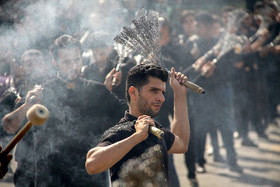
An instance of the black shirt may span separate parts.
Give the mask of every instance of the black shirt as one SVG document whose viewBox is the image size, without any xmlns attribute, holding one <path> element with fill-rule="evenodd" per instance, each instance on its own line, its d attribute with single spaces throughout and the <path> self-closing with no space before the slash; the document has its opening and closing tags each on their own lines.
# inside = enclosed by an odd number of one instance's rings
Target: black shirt
<svg viewBox="0 0 280 187">
<path fill-rule="evenodd" d="M 161 127 L 157 122 L 155 122 L 156 126 L 164 131 L 164 138 L 160 139 L 153 135 L 149 134 L 148 138 L 134 147 L 118 162 L 113 166 L 110 169 L 111 176 L 111 180 L 114 181 L 118 179 L 120 170 L 122 165 L 130 159 L 137 158 L 146 151 L 146 149 L 158 144 L 161 145 L 162 153 L 163 168 L 165 173 L 168 179 L 168 151 L 172 146 L 174 142 L 175 138 L 174 134 L 170 131 Z M 137 119 L 136 117 L 131 115 L 126 111 L 124 118 L 121 119 L 119 123 L 105 132 L 103 136 L 98 145 L 101 147 L 110 145 L 122 140 L 130 136 L 136 132 L 134 125 Z"/>
<path fill-rule="evenodd" d="M 55 186 L 106 186 L 105 178 L 103 178 L 98 175 L 94 176 L 87 174 L 85 167 L 86 155 L 88 150 L 95 146 L 100 138 L 103 132 L 111 126 L 111 124 L 116 123 L 126 108 L 106 88 L 103 84 L 97 82 L 80 79 L 77 81 L 75 89 L 67 89 L 63 80 L 56 78 L 43 85 L 43 95 L 42 104 L 46 106 L 50 112 L 50 116 L 46 123 L 41 126 L 33 126 L 31 130 L 26 135 L 18 146 L 17 151 L 16 159 L 19 163 L 18 170 L 31 171 L 35 168 L 38 184 L 38 186 L 50 185 Z M 24 179 L 18 178 L 19 181 Z M 34 175 L 33 171 L 30 175 Z"/>
</svg>

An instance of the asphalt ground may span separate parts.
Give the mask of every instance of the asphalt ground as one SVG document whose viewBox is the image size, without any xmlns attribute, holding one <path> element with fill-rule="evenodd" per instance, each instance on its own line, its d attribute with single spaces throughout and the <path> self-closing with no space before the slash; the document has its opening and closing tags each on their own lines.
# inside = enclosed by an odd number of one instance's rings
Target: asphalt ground
<svg viewBox="0 0 280 187">
<path fill-rule="evenodd" d="M 200 187 L 280 187 L 280 119 L 276 119 L 278 124 L 270 124 L 266 130 L 269 140 L 258 138 L 257 134 L 252 129 L 249 133 L 249 136 L 258 147 L 241 146 L 241 139 L 235 139 L 235 146 L 238 157 L 238 163 L 243 169 L 243 174 L 240 174 L 229 171 L 228 167 L 226 163 L 213 162 L 213 155 L 206 154 L 206 157 L 207 162 L 205 166 L 206 169 L 206 173 L 197 173 L 197 180 Z M 184 155 L 180 154 L 176 154 L 174 157 L 174 162 L 180 182 L 180 187 L 187 187 L 191 186 L 187 176 L 187 169 L 184 160 Z M 221 154 L 224 158 L 226 153 L 221 142 L 221 137 L 219 139 Z M 211 149 L 209 138 L 207 137 L 206 153 Z"/>
</svg>

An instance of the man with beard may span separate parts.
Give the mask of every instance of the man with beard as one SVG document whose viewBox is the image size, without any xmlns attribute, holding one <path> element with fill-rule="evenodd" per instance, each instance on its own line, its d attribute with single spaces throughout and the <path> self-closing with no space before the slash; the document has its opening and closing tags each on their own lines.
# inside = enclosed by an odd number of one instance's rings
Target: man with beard
<svg viewBox="0 0 280 187">
<path fill-rule="evenodd" d="M 130 159 L 139 157 L 148 148 L 158 144 L 161 146 L 164 173 L 166 182 L 168 181 L 168 153 L 183 153 L 187 151 L 190 134 L 188 116 L 187 102 L 186 99 L 187 88 L 179 84 L 186 81 L 187 77 L 180 73 L 176 72 L 174 68 L 171 69 L 170 80 L 170 85 L 174 93 L 174 117 L 171 126 L 171 131 L 161 127 L 157 122 L 152 119 L 157 115 L 165 99 L 164 95 L 166 90 L 166 84 L 168 77 L 168 72 L 164 69 L 158 66 L 151 64 L 140 64 L 131 68 L 126 79 L 126 96 L 130 111 L 126 111 L 124 116 L 117 125 L 111 128 L 104 133 L 102 138 L 97 146 L 90 150 L 87 155 L 86 168 L 89 174 L 96 174 L 104 171 L 110 168 L 111 179 L 113 182 L 119 179 L 119 172 L 123 164 Z M 164 131 L 164 136 L 160 139 L 149 133 L 150 126 L 154 126 Z"/>
<path fill-rule="evenodd" d="M 57 71 L 57 77 L 48 81 L 40 87 L 35 89 L 28 93 L 24 104 L 18 108 L 13 117 L 16 122 L 22 124 L 25 118 L 25 112 L 35 103 L 40 103 L 46 106 L 50 112 L 50 116 L 45 125 L 39 127 L 33 126 L 25 136 L 18 146 L 16 157 L 18 164 L 17 170 L 14 176 L 14 180 L 15 186 L 106 186 L 106 178 L 104 173 L 100 175 L 93 176 L 89 176 L 84 168 L 85 158 L 84 156 L 90 148 L 96 144 L 102 132 L 111 124 L 117 122 L 125 109 L 125 105 L 119 102 L 119 100 L 106 88 L 104 84 L 79 78 L 82 63 L 80 42 L 68 35 L 64 35 L 56 39 L 51 49 L 53 60 L 53 64 Z"/>
</svg>

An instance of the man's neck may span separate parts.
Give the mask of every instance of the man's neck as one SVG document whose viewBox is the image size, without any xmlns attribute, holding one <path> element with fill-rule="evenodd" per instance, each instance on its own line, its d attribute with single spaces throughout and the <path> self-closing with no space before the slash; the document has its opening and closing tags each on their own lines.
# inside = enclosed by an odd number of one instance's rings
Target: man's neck
<svg viewBox="0 0 280 187">
<path fill-rule="evenodd" d="M 56 77 L 61 80 L 63 82 L 64 82 L 67 89 L 75 89 L 77 81 L 77 79 L 73 80 L 68 80 L 63 78 L 59 76 Z"/>
<path fill-rule="evenodd" d="M 137 119 L 140 115 L 138 113 L 133 107 L 129 106 L 129 114 L 131 114 L 131 115 L 136 117 Z"/>
</svg>

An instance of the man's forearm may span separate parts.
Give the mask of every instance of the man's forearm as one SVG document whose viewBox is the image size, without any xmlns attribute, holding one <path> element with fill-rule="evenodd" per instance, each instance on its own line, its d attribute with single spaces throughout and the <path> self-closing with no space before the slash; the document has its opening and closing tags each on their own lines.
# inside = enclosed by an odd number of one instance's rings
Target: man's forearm
<svg viewBox="0 0 280 187">
<path fill-rule="evenodd" d="M 174 118 L 171 126 L 171 130 L 174 134 L 178 136 L 182 143 L 187 147 L 189 142 L 190 132 L 189 121 L 187 104 L 187 100 L 186 95 L 184 95 L 180 93 L 176 94 L 175 92 L 174 97 Z"/>
<path fill-rule="evenodd" d="M 31 107 L 30 106 L 26 104 L 23 104 L 22 106 L 10 113 L 5 115 L 2 121 L 3 127 L 8 133 L 13 133 L 17 132 L 20 127 L 20 126 L 23 122 L 24 121 L 27 110 Z"/>
<path fill-rule="evenodd" d="M 105 147 L 96 147 L 90 150 L 87 155 L 86 166 L 87 172 L 90 174 L 95 174 L 100 173 L 110 168 L 119 161 L 136 145 L 141 142 L 141 141 L 139 137 L 136 133 L 129 137 L 113 144 Z"/>
</svg>

